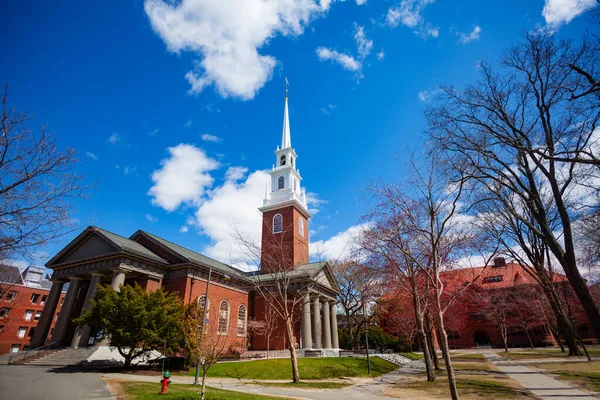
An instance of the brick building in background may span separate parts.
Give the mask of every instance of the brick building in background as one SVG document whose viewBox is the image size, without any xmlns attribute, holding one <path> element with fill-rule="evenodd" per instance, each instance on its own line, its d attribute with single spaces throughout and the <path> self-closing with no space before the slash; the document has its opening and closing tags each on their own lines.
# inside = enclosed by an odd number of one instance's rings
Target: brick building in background
<svg viewBox="0 0 600 400">
<path fill-rule="evenodd" d="M 41 316 L 43 308 L 47 300 L 52 283 L 44 277 L 45 268 L 35 267 L 29 267 L 22 271 L 13 266 L 0 265 L 0 354 L 5 354 L 11 352 L 17 352 L 29 347 L 31 338 L 35 332 L 35 328 Z M 53 316 L 50 330 L 52 330 L 57 317 L 60 311 L 60 305 L 66 293 L 61 293 L 56 311 Z"/>
<path fill-rule="evenodd" d="M 513 290 L 516 295 L 521 294 L 530 300 L 529 294 L 536 290 L 540 299 L 546 300 L 538 284 L 522 266 L 514 262 L 506 262 L 504 258 L 498 257 L 491 266 L 483 267 L 465 268 L 442 272 L 440 277 L 445 289 L 445 294 L 449 296 L 462 288 L 468 283 L 474 281 L 469 290 L 465 290 L 446 313 L 445 323 L 450 349 L 481 347 L 503 348 L 503 340 L 497 325 L 493 323 L 482 309 L 482 302 L 478 297 L 489 295 L 496 301 L 510 301 L 509 297 L 496 296 L 502 291 Z M 405 319 L 399 319 L 393 312 L 398 309 L 408 310 L 414 318 L 412 300 L 402 292 L 388 294 L 383 301 L 383 311 L 380 320 L 380 326 L 391 334 L 400 335 L 400 331 L 412 328 Z M 596 341 L 588 321 L 582 313 L 578 313 L 578 303 L 571 291 L 566 276 L 556 273 L 553 277 L 555 289 L 565 295 L 563 301 L 569 301 L 578 330 L 584 342 L 591 343 Z M 531 340 L 536 347 L 557 346 L 557 342 L 547 324 L 541 318 L 533 317 L 528 321 Z M 530 347 L 529 338 L 524 329 L 515 322 L 515 317 L 508 315 L 508 333 L 507 337 L 508 347 Z M 529 304 L 525 301 L 516 305 L 532 316 L 539 315 L 538 304 Z M 514 308 L 506 307 L 507 315 L 515 312 Z M 402 328 L 395 323 L 396 319 L 402 323 Z M 387 302 L 392 307 L 385 307 Z M 552 313 L 548 306 L 547 313 Z"/>
<path fill-rule="evenodd" d="M 263 213 L 262 260 L 269 259 L 269 264 L 262 261 L 260 272 L 250 274 L 144 231 L 137 231 L 128 238 L 93 226 L 87 228 L 45 265 L 53 271 L 50 292 L 31 342 L 33 348 L 49 342 L 64 346 L 79 347 L 94 344 L 95 340 L 88 327 L 77 327 L 71 322 L 90 306 L 98 284 L 109 284 L 117 291 L 121 285 L 138 284 L 149 292 L 161 287 L 180 296 L 185 304 L 195 301 L 206 302 L 204 295 L 208 287 L 209 328 L 213 334 L 227 335 L 227 344 L 240 350 L 263 350 L 268 347 L 263 339 L 248 337 L 247 323 L 249 318 L 260 320 L 264 314 L 264 302 L 253 288 L 258 279 L 269 282 L 275 269 L 284 267 L 292 275 L 290 291 L 301 287 L 302 309 L 297 311 L 292 345 L 299 348 L 331 350 L 338 348 L 336 302 L 339 289 L 327 262 L 309 263 L 308 221 L 311 215 L 308 211 L 305 191 L 300 188 L 301 177 L 296 167 L 296 153 L 291 146 L 287 92 L 286 93 L 281 147 L 275 151 L 277 166 L 271 170 L 271 190 L 267 187 L 263 204 L 259 210 Z M 283 335 L 276 335 L 269 344 L 269 349 L 282 350 L 289 345 Z M 60 293 L 67 282 L 69 286 L 59 318 L 54 323 L 54 316 L 59 308 Z M 48 334 L 55 323 L 55 327 L 48 340 Z"/>
</svg>

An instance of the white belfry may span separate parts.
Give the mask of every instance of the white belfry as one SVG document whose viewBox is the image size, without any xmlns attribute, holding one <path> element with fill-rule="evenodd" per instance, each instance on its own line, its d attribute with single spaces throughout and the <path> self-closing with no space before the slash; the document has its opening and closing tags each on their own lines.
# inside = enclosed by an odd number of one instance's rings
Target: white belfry
<svg viewBox="0 0 600 400">
<path fill-rule="evenodd" d="M 287 78 L 286 81 L 286 92 L 284 106 L 284 113 L 281 148 L 278 146 L 275 152 L 276 158 L 275 167 L 269 172 L 271 176 L 270 194 L 267 190 L 261 210 L 265 210 L 273 206 L 285 203 L 297 203 L 309 216 L 304 189 L 300 185 L 302 179 L 296 167 L 297 154 L 291 146 L 291 141 L 289 117 L 288 106 L 288 99 Z"/>
</svg>

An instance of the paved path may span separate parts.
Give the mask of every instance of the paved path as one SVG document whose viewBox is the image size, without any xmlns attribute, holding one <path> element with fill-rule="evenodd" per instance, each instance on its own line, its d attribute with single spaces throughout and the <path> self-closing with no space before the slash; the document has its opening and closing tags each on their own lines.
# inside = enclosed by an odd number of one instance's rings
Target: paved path
<svg viewBox="0 0 600 400">
<path fill-rule="evenodd" d="M 100 377 L 101 373 L 93 372 L 78 372 L 61 368 L 58 373 L 56 368 L 14 365 L 0 367 L 0 399 L 38 400 L 45 399 L 79 399 L 116 400 Z"/>
<path fill-rule="evenodd" d="M 252 381 L 227 378 L 207 378 L 207 385 L 211 387 L 248 393 L 293 397 L 305 399 L 318 400 L 356 399 L 371 400 L 378 400 L 391 399 L 393 398 L 381 395 L 381 391 L 389 385 L 395 383 L 403 373 L 401 369 L 392 372 L 376 378 L 368 379 L 354 380 L 355 384 L 349 387 L 341 389 L 300 389 L 276 387 L 267 387 L 256 385 Z M 137 381 L 158 382 L 161 377 L 126 374 L 110 373 L 102 375 L 105 378 Z M 193 377 L 183 376 L 171 376 L 172 383 L 189 384 L 193 383 Z M 344 382 L 344 380 L 338 380 L 338 382 Z"/>
<path fill-rule="evenodd" d="M 485 357 L 511 378 L 518 382 L 529 391 L 544 400 L 558 400 L 581 399 L 596 399 L 593 395 L 575 388 L 568 384 L 543 373 L 516 362 L 507 362 L 493 351 L 483 353 Z"/>
</svg>

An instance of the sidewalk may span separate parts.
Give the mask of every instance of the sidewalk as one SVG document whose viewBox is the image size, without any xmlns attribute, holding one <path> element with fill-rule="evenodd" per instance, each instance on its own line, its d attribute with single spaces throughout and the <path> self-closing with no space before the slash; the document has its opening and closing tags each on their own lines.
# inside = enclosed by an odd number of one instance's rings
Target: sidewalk
<svg viewBox="0 0 600 400">
<path fill-rule="evenodd" d="M 207 378 L 206 381 L 207 386 L 222 389 L 247 393 L 300 398 L 300 399 L 323 400 L 338 400 L 353 399 L 376 400 L 393 399 L 380 394 L 382 390 L 390 384 L 394 384 L 402 373 L 402 369 L 398 369 L 394 371 L 376 378 L 364 379 L 353 379 L 348 381 L 348 383 L 356 383 L 352 386 L 341 389 L 300 389 L 280 387 L 265 387 L 255 384 L 250 380 L 240 380 L 232 378 Z M 156 382 L 158 386 L 161 377 L 115 373 L 108 373 L 101 376 L 104 378 L 133 381 Z M 193 384 L 194 378 L 190 376 L 171 376 L 171 382 L 178 384 Z M 337 382 L 346 382 L 341 379 Z"/>
<path fill-rule="evenodd" d="M 575 388 L 568 384 L 543 373 L 523 365 L 517 365 L 514 361 L 508 362 L 500 357 L 494 351 L 483 352 L 486 359 L 490 361 L 502 371 L 532 393 L 544 400 L 558 400 L 581 399 L 596 399 L 593 395 Z"/>
</svg>

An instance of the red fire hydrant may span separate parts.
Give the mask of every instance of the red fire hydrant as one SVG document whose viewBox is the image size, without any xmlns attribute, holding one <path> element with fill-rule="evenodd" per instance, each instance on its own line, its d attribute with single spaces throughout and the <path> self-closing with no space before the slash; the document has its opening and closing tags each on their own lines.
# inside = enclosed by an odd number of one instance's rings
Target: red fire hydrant
<svg viewBox="0 0 600 400">
<path fill-rule="evenodd" d="M 170 376 L 170 372 L 168 371 L 166 371 L 163 376 L 163 379 L 161 380 L 162 386 L 161 390 L 159 394 L 168 394 L 168 386 L 170 382 L 171 382 L 169 378 Z"/>
</svg>

